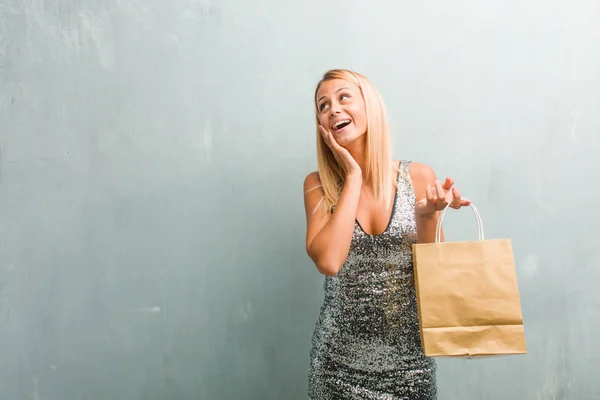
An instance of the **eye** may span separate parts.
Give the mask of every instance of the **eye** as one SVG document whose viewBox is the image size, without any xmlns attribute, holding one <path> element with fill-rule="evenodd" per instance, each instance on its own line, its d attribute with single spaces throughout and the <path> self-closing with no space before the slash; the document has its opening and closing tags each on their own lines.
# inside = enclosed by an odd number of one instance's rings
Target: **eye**
<svg viewBox="0 0 600 400">
<path fill-rule="evenodd" d="M 343 100 L 344 98 L 348 98 L 352 97 L 348 94 L 345 93 L 340 95 L 340 100 Z"/>
<path fill-rule="evenodd" d="M 324 102 L 320 104 L 318 108 L 320 110 L 318 111 L 323 111 L 324 109 L 327 104 L 328 103 Z"/>
</svg>

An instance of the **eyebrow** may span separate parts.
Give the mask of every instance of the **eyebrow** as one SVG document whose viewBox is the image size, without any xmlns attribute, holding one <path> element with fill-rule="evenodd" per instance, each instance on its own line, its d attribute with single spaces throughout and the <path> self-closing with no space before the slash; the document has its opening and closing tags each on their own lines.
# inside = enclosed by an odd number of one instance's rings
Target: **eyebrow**
<svg viewBox="0 0 600 400">
<path fill-rule="evenodd" d="M 343 87 L 337 90 L 336 90 L 335 94 L 336 93 L 340 91 L 345 89 L 350 90 L 348 87 Z M 318 104 L 321 100 L 322 99 L 327 96 L 321 96 L 317 101 Z"/>
</svg>

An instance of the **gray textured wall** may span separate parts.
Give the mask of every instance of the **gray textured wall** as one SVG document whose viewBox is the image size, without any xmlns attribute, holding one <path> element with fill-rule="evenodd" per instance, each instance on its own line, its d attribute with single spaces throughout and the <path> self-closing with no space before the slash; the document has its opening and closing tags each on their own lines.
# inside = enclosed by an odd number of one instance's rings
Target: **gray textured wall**
<svg viewBox="0 0 600 400">
<path fill-rule="evenodd" d="M 595 0 L 549 1 L 393 1 L 103 0 L 0 0 L 0 400 L 143 399 L 305 399 L 310 338 L 321 300 L 322 280 L 304 252 L 303 177 L 315 167 L 312 92 L 322 72 L 333 67 L 348 67 L 368 75 L 381 90 L 390 110 L 396 156 L 428 163 L 441 175 L 451 175 L 482 212 L 487 236 L 513 239 L 529 349 L 529 355 L 488 360 L 439 360 L 440 399 L 599 399 L 600 327 L 598 224 L 600 157 L 600 4 Z M 471 215 L 456 213 L 447 216 L 446 240 L 476 236 Z"/>
</svg>

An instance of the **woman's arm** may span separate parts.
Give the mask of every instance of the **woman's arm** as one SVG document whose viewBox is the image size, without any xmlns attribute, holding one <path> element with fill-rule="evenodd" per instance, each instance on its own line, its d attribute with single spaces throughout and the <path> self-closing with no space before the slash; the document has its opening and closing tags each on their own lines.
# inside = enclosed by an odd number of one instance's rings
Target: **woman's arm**
<svg viewBox="0 0 600 400">
<path fill-rule="evenodd" d="M 362 176 L 357 173 L 348 175 L 334 212 L 330 213 L 323 213 L 319 207 L 323 194 L 317 172 L 313 172 L 307 176 L 304 182 L 304 199 L 307 222 L 306 249 L 309 256 L 315 264 L 320 273 L 332 276 L 337 274 L 347 257 L 350 248 L 362 183 Z"/>
<path fill-rule="evenodd" d="M 426 199 L 428 186 L 434 186 L 436 179 L 435 171 L 427 165 L 420 163 L 412 162 L 410 172 L 417 204 Z M 415 212 L 415 219 L 417 231 L 417 243 L 424 243 L 433 242 L 435 239 L 435 231 L 440 212 L 435 211 L 433 214 L 419 215 Z"/>
</svg>

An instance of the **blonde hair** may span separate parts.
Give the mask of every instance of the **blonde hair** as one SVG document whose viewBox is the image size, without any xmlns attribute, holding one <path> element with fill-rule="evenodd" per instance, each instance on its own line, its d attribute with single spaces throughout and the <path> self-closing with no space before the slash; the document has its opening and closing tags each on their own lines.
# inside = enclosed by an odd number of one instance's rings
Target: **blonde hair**
<svg viewBox="0 0 600 400">
<path fill-rule="evenodd" d="M 319 123 L 316 97 L 319 89 L 323 83 L 329 80 L 338 79 L 349 81 L 359 88 L 364 100 L 367 119 L 365 161 L 365 169 L 364 173 L 372 186 L 375 199 L 384 204 L 389 204 L 394 196 L 395 180 L 392 173 L 398 169 L 392 167 L 392 143 L 390 135 L 386 108 L 382 98 L 375 86 L 364 76 L 356 72 L 344 69 L 335 69 L 326 72 L 317 85 L 315 91 L 315 107 L 317 127 L 317 160 L 320 185 L 324 193 L 324 197 L 319 204 L 323 212 L 330 212 L 336 204 L 341 194 L 345 181 L 345 172 L 336 160 L 331 150 L 325 142 L 318 128 Z"/>
</svg>

